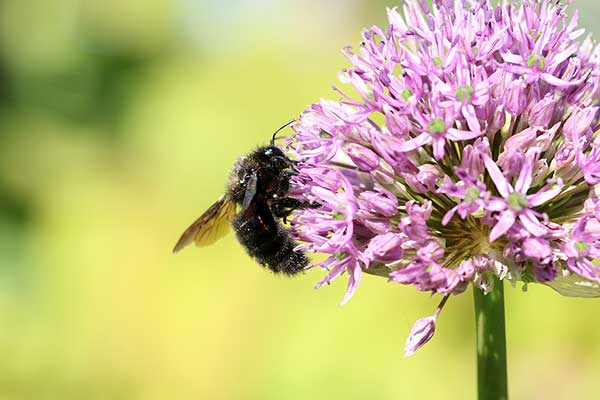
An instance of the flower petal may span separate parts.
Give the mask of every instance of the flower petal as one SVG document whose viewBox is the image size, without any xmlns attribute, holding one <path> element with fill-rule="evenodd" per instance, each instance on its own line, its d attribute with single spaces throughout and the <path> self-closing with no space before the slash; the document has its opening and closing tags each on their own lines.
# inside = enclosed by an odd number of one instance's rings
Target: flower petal
<svg viewBox="0 0 600 400">
<path fill-rule="evenodd" d="M 340 304 L 340 306 L 344 305 L 353 295 L 361 280 L 362 276 L 362 269 L 359 263 L 355 262 L 354 264 L 347 267 L 348 275 L 348 286 L 345 294 Z"/>
<path fill-rule="evenodd" d="M 512 190 L 511 189 L 510 185 L 500 170 L 495 162 L 488 156 L 484 154 L 484 163 L 488 172 L 500 194 L 504 197 L 507 197 Z"/>
<path fill-rule="evenodd" d="M 432 137 L 427 133 L 422 133 L 416 137 L 404 142 L 398 146 L 398 151 L 405 152 L 411 151 L 416 149 L 426 144 L 431 143 Z"/>
<path fill-rule="evenodd" d="M 531 210 L 526 210 L 521 212 L 519 216 L 519 220 L 528 231 L 535 236 L 538 237 L 542 236 L 548 233 L 548 229 L 543 226 Z"/>
<path fill-rule="evenodd" d="M 515 212 L 509 209 L 504 211 L 500 218 L 490 233 L 490 239 L 489 237 L 490 243 L 494 241 L 505 233 L 511 228 L 515 221 L 516 217 Z"/>
<path fill-rule="evenodd" d="M 531 184 L 532 180 L 533 164 L 535 155 L 536 154 L 532 152 L 528 152 L 526 160 L 523 164 L 520 172 L 514 187 L 515 191 L 525 194 L 529 188 Z"/>
<path fill-rule="evenodd" d="M 527 200 L 530 207 L 536 207 L 550 200 L 556 196 L 561 192 L 562 188 L 562 182 L 552 185 L 552 189 L 544 190 L 542 189 L 536 193 L 531 195 L 527 196 Z"/>
<path fill-rule="evenodd" d="M 455 128 L 450 128 L 447 132 L 447 138 L 452 140 L 459 141 L 469 140 L 480 136 L 483 134 L 481 131 L 461 130 L 459 130 Z"/>
</svg>

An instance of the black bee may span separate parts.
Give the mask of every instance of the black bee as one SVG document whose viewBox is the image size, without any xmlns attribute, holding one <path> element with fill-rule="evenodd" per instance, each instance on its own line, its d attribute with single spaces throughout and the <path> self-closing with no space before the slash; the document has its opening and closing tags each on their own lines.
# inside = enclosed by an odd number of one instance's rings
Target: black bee
<svg viewBox="0 0 600 400">
<path fill-rule="evenodd" d="M 293 275 L 303 270 L 308 264 L 308 259 L 304 253 L 293 249 L 298 245 L 279 221 L 280 217 L 284 219 L 297 209 L 315 206 L 287 196 L 291 177 L 297 174 L 294 161 L 288 158 L 274 143 L 276 134 L 291 122 L 280 128 L 274 133 L 269 146 L 260 147 L 246 156 L 241 157 L 235 164 L 228 181 L 227 191 L 193 223 L 185 230 L 172 252 L 178 251 L 193 241 L 199 246 L 205 246 L 213 243 L 226 234 L 229 223 L 233 228 L 239 241 L 245 248 L 248 254 L 256 259 L 259 263 L 275 273 L 282 273 L 286 275 Z"/>
</svg>

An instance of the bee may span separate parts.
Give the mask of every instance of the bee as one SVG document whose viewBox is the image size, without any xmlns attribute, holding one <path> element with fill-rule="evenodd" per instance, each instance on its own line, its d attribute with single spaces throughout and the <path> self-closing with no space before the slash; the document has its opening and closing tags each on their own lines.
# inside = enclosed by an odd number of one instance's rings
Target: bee
<svg viewBox="0 0 600 400">
<path fill-rule="evenodd" d="M 257 260 L 259 264 L 274 272 L 292 276 L 307 268 L 309 261 L 303 252 L 295 250 L 298 244 L 291 236 L 288 230 L 280 223 L 279 218 L 285 220 L 294 210 L 318 205 L 305 203 L 288 196 L 291 177 L 298 174 L 295 166 L 297 162 L 288 158 L 280 148 L 275 145 L 275 139 L 278 132 L 293 122 L 292 120 L 275 131 L 269 145 L 261 147 L 237 160 L 229 177 L 226 192 L 184 231 L 173 250 L 174 254 L 194 241 L 197 246 L 206 246 L 214 243 L 228 232 L 230 224 L 236 234 L 237 238 L 249 255 Z"/>
</svg>

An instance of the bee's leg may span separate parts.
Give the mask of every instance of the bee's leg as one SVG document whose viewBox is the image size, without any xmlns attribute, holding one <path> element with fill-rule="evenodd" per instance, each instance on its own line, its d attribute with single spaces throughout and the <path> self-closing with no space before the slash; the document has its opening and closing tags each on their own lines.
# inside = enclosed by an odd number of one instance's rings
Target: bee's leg
<svg viewBox="0 0 600 400">
<path fill-rule="evenodd" d="M 296 209 L 302 208 L 303 202 L 299 200 L 292 198 L 287 197 L 283 198 L 278 198 L 273 201 L 272 206 L 272 210 L 274 215 L 278 218 L 286 218 L 290 213 Z"/>
<path fill-rule="evenodd" d="M 290 171 L 291 171 L 293 175 L 298 175 L 299 173 L 297 166 L 299 162 L 294 160 L 290 160 Z"/>
<path fill-rule="evenodd" d="M 286 170 L 281 172 L 277 184 L 277 188 L 276 192 L 280 198 L 284 198 L 288 192 L 290 185 L 290 180 L 292 176 L 298 175 L 298 172 L 293 170 Z"/>
<path fill-rule="evenodd" d="M 278 218 L 283 218 L 283 222 L 287 224 L 287 218 L 294 210 L 310 208 L 316 208 L 320 207 L 320 204 L 316 203 L 305 202 L 289 197 L 283 198 L 274 199 L 271 207 L 273 214 Z"/>
</svg>

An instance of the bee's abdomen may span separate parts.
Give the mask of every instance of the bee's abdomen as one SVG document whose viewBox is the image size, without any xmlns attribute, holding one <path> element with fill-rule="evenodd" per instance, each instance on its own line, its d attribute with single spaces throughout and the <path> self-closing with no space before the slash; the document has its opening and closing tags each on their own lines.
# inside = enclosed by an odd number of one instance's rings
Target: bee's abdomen
<svg viewBox="0 0 600 400">
<path fill-rule="evenodd" d="M 233 227 L 236 232 L 238 240 L 245 248 L 249 255 L 255 258 L 260 264 L 265 266 L 272 271 L 276 273 L 282 273 L 288 275 L 293 275 L 303 270 L 308 265 L 309 260 L 302 252 L 293 250 L 298 245 L 286 230 L 273 217 L 268 207 L 260 207 L 260 204 L 252 215 L 248 215 L 240 214 L 235 217 L 232 223 Z"/>
<path fill-rule="evenodd" d="M 280 231 L 278 235 L 258 245 L 254 250 L 254 254 L 250 254 L 256 258 L 258 262 L 274 272 L 289 275 L 293 275 L 303 270 L 308 264 L 308 258 L 301 252 L 293 250 L 298 245 L 292 240 L 287 231 L 280 227 Z M 249 254 L 252 250 L 247 247 Z"/>
</svg>

